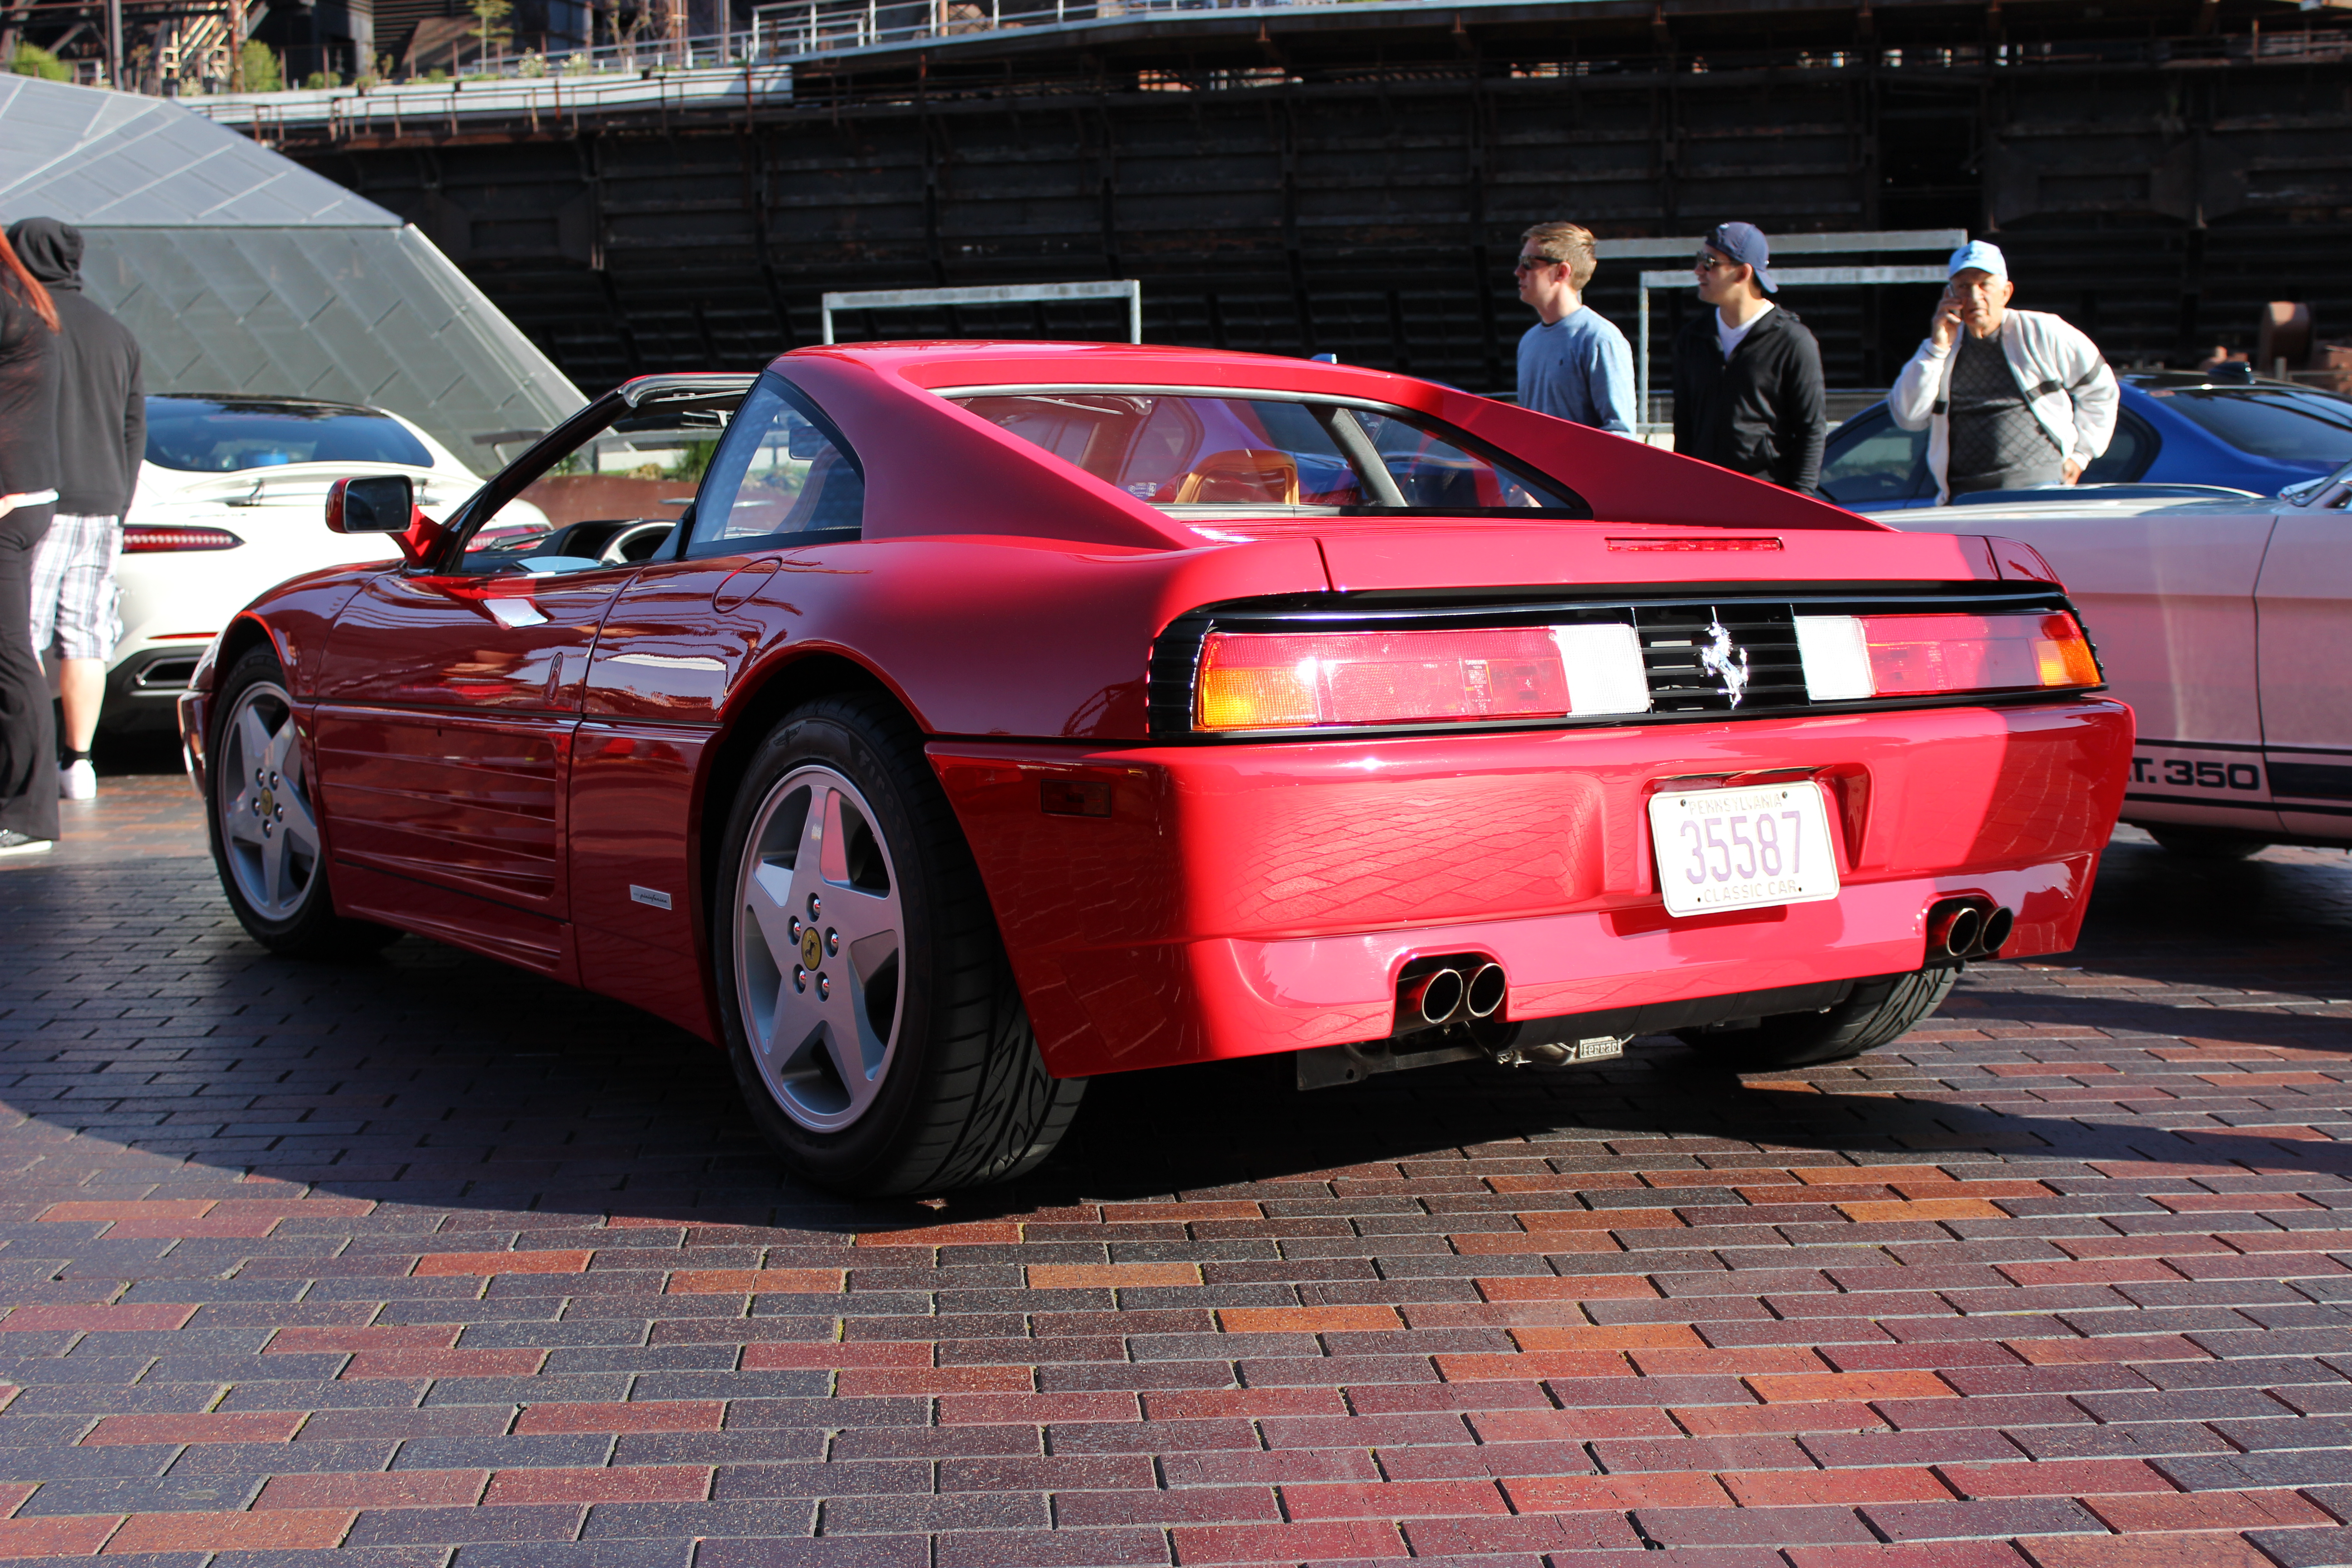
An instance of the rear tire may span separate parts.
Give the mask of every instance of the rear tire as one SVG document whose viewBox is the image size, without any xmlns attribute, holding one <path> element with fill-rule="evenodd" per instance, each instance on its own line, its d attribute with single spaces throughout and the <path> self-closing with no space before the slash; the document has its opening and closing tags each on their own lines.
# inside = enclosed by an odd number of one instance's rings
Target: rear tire
<svg viewBox="0 0 2352 1568">
<path fill-rule="evenodd" d="M 2160 847 L 2171 854 L 2191 859 L 2222 862 L 2245 859 L 2268 846 L 2268 840 L 2223 829 L 2182 826 L 2148 826 L 2145 828 Z"/>
<path fill-rule="evenodd" d="M 975 866 L 915 731 L 891 705 L 877 697 L 843 696 L 815 701 L 786 716 L 754 755 L 730 816 L 714 894 L 712 939 L 724 1038 L 742 1096 L 760 1129 L 796 1173 L 823 1186 L 860 1196 L 918 1194 L 1010 1180 L 1043 1162 L 1069 1126 L 1086 1081 L 1047 1074 Z"/>
<path fill-rule="evenodd" d="M 1959 970 L 1947 967 L 1858 981 L 1847 1000 L 1822 1012 L 1766 1016 L 1754 1028 L 1685 1030 L 1676 1037 L 1715 1062 L 1736 1072 L 1768 1072 L 1845 1060 L 1897 1038 L 1937 1010 L 1955 985 Z"/>
<path fill-rule="evenodd" d="M 212 852 L 228 901 L 241 926 L 260 943 L 280 955 L 307 958 L 347 956 L 379 950 L 401 934 L 388 926 L 338 916 L 335 910 L 311 778 L 282 668 L 271 648 L 255 648 L 239 658 L 215 688 L 214 728 L 207 742 L 207 817 Z"/>
</svg>

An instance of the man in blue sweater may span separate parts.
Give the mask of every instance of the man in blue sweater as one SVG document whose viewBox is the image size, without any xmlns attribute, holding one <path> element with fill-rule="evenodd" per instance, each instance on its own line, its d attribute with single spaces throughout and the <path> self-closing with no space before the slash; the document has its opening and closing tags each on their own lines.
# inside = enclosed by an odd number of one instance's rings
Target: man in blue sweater
<svg viewBox="0 0 2352 1568">
<path fill-rule="evenodd" d="M 1518 343 L 1517 387 L 1523 407 L 1619 434 L 1633 436 L 1636 418 L 1634 371 L 1630 345 L 1621 330 L 1582 303 L 1581 295 L 1597 268 L 1592 235 L 1580 225 L 1559 222 L 1536 225 L 1523 235 L 1516 270 L 1519 297 L 1538 313 L 1539 324 L 1528 330 Z"/>
</svg>

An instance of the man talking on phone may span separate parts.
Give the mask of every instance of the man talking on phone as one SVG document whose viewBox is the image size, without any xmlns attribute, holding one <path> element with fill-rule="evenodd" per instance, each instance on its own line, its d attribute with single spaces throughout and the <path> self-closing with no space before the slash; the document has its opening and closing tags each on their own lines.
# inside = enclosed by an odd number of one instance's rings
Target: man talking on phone
<svg viewBox="0 0 2352 1568">
<path fill-rule="evenodd" d="M 2013 291 L 2004 257 L 1997 246 L 1979 240 L 1965 244 L 1949 258 L 1947 287 L 1931 322 L 1931 332 L 1898 376 L 1887 400 L 1893 420 L 1904 429 L 1930 431 L 1927 463 L 1937 482 L 1939 501 L 1971 492 L 2074 483 L 2112 440 L 2120 395 L 2115 375 L 2090 338 L 2055 314 L 2007 309 Z"/>
</svg>

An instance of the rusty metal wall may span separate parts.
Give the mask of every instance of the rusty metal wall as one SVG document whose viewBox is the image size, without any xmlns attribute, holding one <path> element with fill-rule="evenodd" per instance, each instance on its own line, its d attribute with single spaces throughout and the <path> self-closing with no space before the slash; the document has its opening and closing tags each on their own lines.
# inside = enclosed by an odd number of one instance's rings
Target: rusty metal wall
<svg viewBox="0 0 2352 1568">
<path fill-rule="evenodd" d="M 1692 234 L 1735 216 L 1776 232 L 1966 226 L 2009 248 L 2022 306 L 2056 310 L 2093 333 L 2119 365 L 2186 362 L 2220 341 L 2251 348 L 2256 307 L 2271 298 L 2311 301 L 2323 337 L 2352 334 L 2352 16 L 2320 11 L 2303 32 L 2261 26 L 2287 13 L 2246 5 L 2042 6 L 1690 9 L 1533 5 L 1471 16 L 1422 11 L 1412 27 L 1323 13 L 1309 35 L 1202 14 L 1194 31 L 1055 44 L 986 39 L 800 71 L 793 107 L 724 116 L 413 131 L 407 137 L 287 144 L 283 150 L 423 226 L 583 388 L 646 369 L 747 366 L 814 337 L 823 289 L 1133 277 L 1144 281 L 1147 338 L 1293 353 L 1322 352 L 1485 390 L 1509 385 L 1512 343 L 1529 321 L 1507 270 L 1524 226 L 1565 216 L 1612 236 Z M 1932 287 L 1811 293 L 1793 301 L 1822 340 L 1832 385 L 1883 385 L 1924 330 Z M 1120 334 L 1110 306 L 850 317 L 843 336 Z M 1588 300 L 1632 331 L 1633 266 L 1605 266 Z M 1685 300 L 1658 301 L 1669 331 Z"/>
</svg>

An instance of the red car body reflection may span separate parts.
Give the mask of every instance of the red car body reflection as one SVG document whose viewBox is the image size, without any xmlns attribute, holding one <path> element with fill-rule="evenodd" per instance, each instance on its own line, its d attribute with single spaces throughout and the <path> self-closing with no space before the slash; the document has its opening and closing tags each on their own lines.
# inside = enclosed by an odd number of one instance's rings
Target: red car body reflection
<svg viewBox="0 0 2352 1568">
<path fill-rule="evenodd" d="M 1507 972 L 1509 1020 L 1598 1016 L 1921 969 L 1938 901 L 1968 897 L 2014 914 L 2004 958 L 2069 947 L 2121 798 L 2133 726 L 2127 709 L 2082 688 L 1936 700 L 1788 700 L 1544 724 L 1246 737 L 1197 733 L 1168 637 L 1218 605 L 1453 607 L 1577 601 L 1698 605 L 1807 602 L 2064 605 L 2032 552 L 1976 537 L 1909 533 L 1637 444 L 1406 377 L 1285 359 L 1138 347 L 953 343 L 801 349 L 776 363 L 864 461 L 862 535 L 537 576 L 370 565 L 314 574 L 267 595 L 237 618 L 188 700 L 184 729 L 201 753 L 211 676 L 251 646 L 278 650 L 318 787 L 338 907 L 599 991 L 719 1038 L 712 940 L 719 832 L 751 748 L 797 700 L 851 682 L 886 691 L 917 728 L 981 876 L 1048 1069 L 1058 1078 L 1379 1040 L 1394 1030 L 1400 974 L 1429 953 L 1487 954 Z M 1036 387 L 1214 388 L 1352 399 L 1424 415 L 1575 489 L 1590 518 L 1317 513 L 1330 479 L 1304 475 L 1297 506 L 1229 502 L 1212 519 L 1113 482 L 940 393 Z M 1670 917 L 1644 808 L 1658 789 L 1759 779 L 1815 781 L 1827 800 L 1840 891 L 1819 900 Z M 1189 474 L 1196 495 L 1262 482 L 1263 458 Z"/>
</svg>

